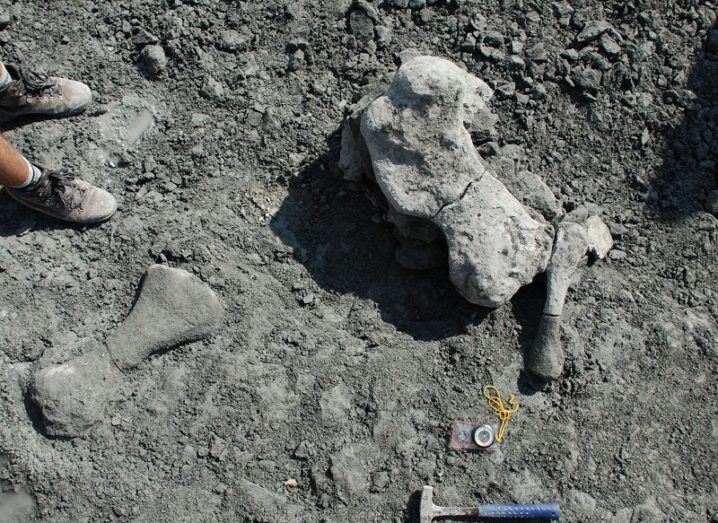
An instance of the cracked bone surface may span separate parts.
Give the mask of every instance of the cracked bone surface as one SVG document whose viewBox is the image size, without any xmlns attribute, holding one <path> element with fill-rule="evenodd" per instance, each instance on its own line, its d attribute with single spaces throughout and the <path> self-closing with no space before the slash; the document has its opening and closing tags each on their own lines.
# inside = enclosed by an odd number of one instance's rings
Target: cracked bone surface
<svg viewBox="0 0 718 523">
<path fill-rule="evenodd" d="M 447 60 L 422 55 L 402 65 L 385 95 L 378 97 L 366 107 L 361 117 L 360 127 L 370 158 L 375 179 L 392 208 L 398 213 L 431 221 L 441 230 L 448 244 L 450 277 L 459 292 L 470 302 L 489 307 L 496 307 L 508 301 L 520 287 L 528 283 L 547 266 L 553 239 L 553 227 L 531 217 L 526 209 L 486 167 L 474 146 L 465 125 L 488 111 L 486 104 L 493 92 L 485 83 Z"/>
<path fill-rule="evenodd" d="M 480 157 L 472 142 L 472 136 L 490 137 L 496 134 L 492 127 L 496 121 L 486 105 L 493 93 L 484 82 L 444 59 L 422 55 L 408 61 L 400 67 L 385 94 L 368 94 L 355 105 L 344 126 L 340 164 L 348 180 L 359 181 L 363 176 L 376 182 L 390 206 L 384 217 L 396 226 L 402 242 L 397 250 L 397 260 L 406 268 L 432 267 L 440 257 L 436 252 L 436 236 L 442 234 L 448 247 L 450 277 L 458 291 L 471 303 L 496 308 L 511 299 L 520 288 L 548 269 L 547 302 L 532 351 L 527 356 L 528 371 L 547 379 L 557 378 L 563 369 L 563 353 L 560 343 L 560 316 L 571 276 L 587 252 L 602 259 L 613 245 L 609 230 L 599 217 L 591 214 L 598 209 L 579 208 L 559 220 L 560 204 L 540 176 L 519 168 L 518 162 L 523 154 L 516 145 L 504 145 L 505 154 L 486 161 Z M 559 223 L 558 234 L 548 220 Z"/>
<path fill-rule="evenodd" d="M 547 294 L 543 312 L 532 346 L 527 358 L 527 369 L 538 377 L 547 380 L 559 378 L 562 371 L 564 362 L 564 356 L 560 341 L 560 319 L 570 282 L 589 246 L 585 229 L 577 223 L 566 222 L 559 225 L 552 254 L 547 273 Z"/>
<path fill-rule="evenodd" d="M 186 271 L 155 265 L 148 269 L 142 280 L 139 296 L 129 315 L 116 330 L 109 335 L 104 346 L 99 343 L 79 357 L 59 365 L 47 366 L 36 371 L 29 391 L 32 402 L 38 407 L 43 418 L 45 433 L 54 436 L 73 437 L 80 436 L 89 428 L 103 419 L 106 405 L 114 397 L 125 376 L 121 371 L 135 367 L 153 353 L 207 337 L 215 331 L 223 316 L 223 309 L 216 295 L 208 286 Z"/>
</svg>

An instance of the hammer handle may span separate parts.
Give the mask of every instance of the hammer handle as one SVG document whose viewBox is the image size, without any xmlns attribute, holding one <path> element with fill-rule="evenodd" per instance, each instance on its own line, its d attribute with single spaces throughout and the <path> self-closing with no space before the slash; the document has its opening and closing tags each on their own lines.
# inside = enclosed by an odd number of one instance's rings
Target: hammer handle
<svg viewBox="0 0 718 523">
<path fill-rule="evenodd" d="M 558 520 L 560 517 L 560 508 L 559 504 L 485 504 L 479 506 L 479 516 L 489 518 L 537 519 L 552 520 Z"/>
</svg>

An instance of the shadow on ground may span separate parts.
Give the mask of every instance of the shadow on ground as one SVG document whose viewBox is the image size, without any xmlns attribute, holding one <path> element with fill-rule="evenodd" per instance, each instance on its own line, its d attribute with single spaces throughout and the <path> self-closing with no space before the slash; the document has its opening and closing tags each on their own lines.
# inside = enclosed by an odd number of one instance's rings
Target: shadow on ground
<svg viewBox="0 0 718 523">
<path fill-rule="evenodd" d="M 423 340 L 438 340 L 463 332 L 468 324 L 481 321 L 491 310 L 471 305 L 457 293 L 449 280 L 448 267 L 431 271 L 413 271 L 402 268 L 393 258 L 397 242 L 392 224 L 377 223 L 377 210 L 362 192 L 353 190 L 330 166 L 336 165 L 337 152 L 330 152 L 310 165 L 289 182 L 289 194 L 272 221 L 271 228 L 284 243 L 293 247 L 295 258 L 307 268 L 313 278 L 323 289 L 343 294 L 352 294 L 375 302 L 383 320 L 415 338 Z"/>
<path fill-rule="evenodd" d="M 652 185 L 655 198 L 653 205 L 659 217 L 664 220 L 671 221 L 703 211 L 710 191 L 715 189 L 718 160 L 718 41 L 714 42 L 709 39 L 699 51 L 688 81 L 688 92 L 669 91 L 667 96 L 674 98 L 674 102 L 686 108 L 683 122 L 666 137 L 666 144 L 663 156 L 663 162 L 655 176 Z M 714 26 L 713 30 L 718 40 L 718 26 Z"/>
<path fill-rule="evenodd" d="M 413 271 L 401 267 L 393 257 L 397 243 L 394 226 L 378 220 L 380 213 L 363 192 L 351 188 L 335 170 L 338 152 L 335 146 L 333 151 L 316 160 L 289 182 L 289 194 L 272 220 L 271 229 L 282 241 L 294 249 L 294 257 L 305 266 L 317 284 L 327 291 L 355 295 L 375 302 L 382 319 L 416 339 L 434 341 L 466 332 L 467 326 L 481 323 L 492 310 L 468 303 L 454 288 L 449 278 L 448 265 L 432 271 Z M 530 346 L 543 304 L 545 285 L 535 284 L 521 289 L 511 302 L 514 315 L 524 327 L 517 342 L 524 353 Z"/>
<path fill-rule="evenodd" d="M 73 224 L 49 217 L 19 204 L 9 196 L 0 187 L 0 238 L 6 238 L 20 236 L 34 230 L 45 230 L 70 229 L 83 230 L 87 225 L 80 224 Z"/>
</svg>

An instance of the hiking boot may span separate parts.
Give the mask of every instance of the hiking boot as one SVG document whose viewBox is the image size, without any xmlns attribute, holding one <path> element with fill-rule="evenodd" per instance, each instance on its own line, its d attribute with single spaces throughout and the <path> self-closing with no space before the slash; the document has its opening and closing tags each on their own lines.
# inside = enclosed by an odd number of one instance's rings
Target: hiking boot
<svg viewBox="0 0 718 523">
<path fill-rule="evenodd" d="M 69 173 L 63 172 L 43 171 L 42 177 L 38 182 L 27 188 L 5 188 L 6 192 L 14 199 L 23 205 L 45 214 L 70 222 L 85 224 L 97 223 L 108 219 L 115 213 L 117 206 L 115 198 L 108 192 L 80 179 Z"/>
<path fill-rule="evenodd" d="M 88 86 L 80 82 L 61 78 L 49 77 L 34 72 L 24 72 L 14 66 L 5 64 L 6 69 L 12 79 L 10 83 L 0 88 L 0 120 L 7 120 L 27 115 L 42 115 L 54 117 L 71 116 L 84 110 L 90 102 L 92 98 L 91 90 Z"/>
</svg>

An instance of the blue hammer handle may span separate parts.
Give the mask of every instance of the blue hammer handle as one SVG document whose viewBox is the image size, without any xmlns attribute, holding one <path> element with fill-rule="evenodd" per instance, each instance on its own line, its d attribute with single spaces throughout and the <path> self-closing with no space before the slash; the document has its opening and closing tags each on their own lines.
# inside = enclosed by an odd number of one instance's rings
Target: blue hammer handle
<svg viewBox="0 0 718 523">
<path fill-rule="evenodd" d="M 560 504 L 484 504 L 479 506 L 479 517 L 496 518 L 537 519 L 552 520 L 559 520 L 560 516 Z"/>
</svg>

